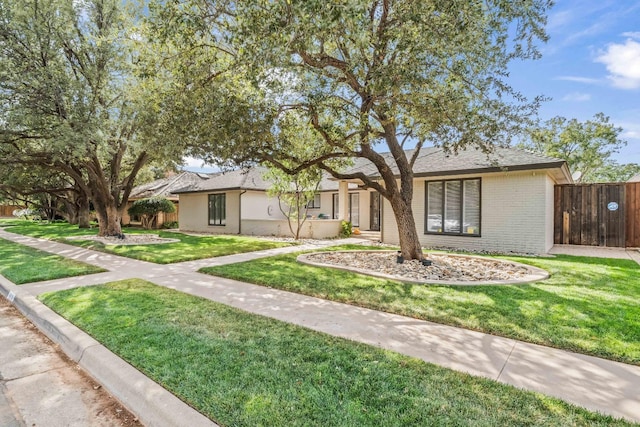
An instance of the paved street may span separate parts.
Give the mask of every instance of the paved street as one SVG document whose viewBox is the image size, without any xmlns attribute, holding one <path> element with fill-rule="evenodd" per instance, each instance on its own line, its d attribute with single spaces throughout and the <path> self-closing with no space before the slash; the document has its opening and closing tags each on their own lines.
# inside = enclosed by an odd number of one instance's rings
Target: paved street
<svg viewBox="0 0 640 427">
<path fill-rule="evenodd" d="M 57 349 L 55 345 L 45 337 L 32 325 L 4 298 L 0 298 L 0 341 L 2 345 L 0 355 L 0 427 L 94 427 L 133 426 L 140 425 L 128 411 Z"/>
</svg>

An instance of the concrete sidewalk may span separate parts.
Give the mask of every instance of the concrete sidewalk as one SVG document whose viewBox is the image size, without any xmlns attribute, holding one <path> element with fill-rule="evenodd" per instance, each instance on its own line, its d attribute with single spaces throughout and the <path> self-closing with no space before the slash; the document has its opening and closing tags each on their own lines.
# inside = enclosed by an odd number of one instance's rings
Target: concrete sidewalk
<svg viewBox="0 0 640 427">
<path fill-rule="evenodd" d="M 124 426 L 131 427 L 140 425 L 132 414 L 127 411 L 101 387 L 85 375 L 48 340 L 26 321 L 22 315 L 4 299 L 0 299 L 0 340 L 2 347 L 0 354 L 0 426 L 9 427 L 43 426 L 54 427 L 107 427 Z"/>
<path fill-rule="evenodd" d="M 58 244 L 54 245 L 20 236 L 22 243 L 63 254 L 75 251 L 77 258 L 89 263 L 102 263 L 101 257 L 114 257 L 118 272 L 16 286 L 5 286 L 26 299 L 30 298 L 38 304 L 33 297 L 43 292 L 94 283 L 102 283 L 113 278 L 139 277 L 157 284 L 226 304 L 248 311 L 330 334 L 388 349 L 443 366 L 554 396 L 590 409 L 640 422 L 640 367 L 634 366 L 462 329 L 366 309 L 249 284 L 205 275 L 192 271 L 197 267 L 222 263 L 221 258 L 210 260 L 211 264 L 196 262 L 161 266 L 89 251 Z M 252 258 L 246 255 L 228 257 L 226 261 L 231 262 Z M 279 250 L 261 251 L 260 256 L 267 256 Z M 6 238 L 10 234 L 0 230 L 0 237 Z M 100 370 L 100 364 L 96 363 L 93 369 Z"/>
<path fill-rule="evenodd" d="M 636 249 L 614 248 L 606 247 L 586 246 L 576 245 L 554 245 L 548 254 L 556 255 L 561 254 L 566 255 L 590 257 L 625 259 L 630 259 L 635 261 L 640 265 L 640 251 Z"/>
</svg>

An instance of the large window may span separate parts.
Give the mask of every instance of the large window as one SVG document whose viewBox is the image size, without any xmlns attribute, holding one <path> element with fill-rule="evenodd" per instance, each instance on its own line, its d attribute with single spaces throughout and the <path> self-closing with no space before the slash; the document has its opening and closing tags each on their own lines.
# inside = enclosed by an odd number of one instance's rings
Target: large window
<svg viewBox="0 0 640 427">
<path fill-rule="evenodd" d="M 209 208 L 209 225 L 223 226 L 226 225 L 226 194 L 210 194 L 209 197 L 208 210 Z"/>
<path fill-rule="evenodd" d="M 426 204 L 425 233 L 480 236 L 480 215 L 481 183 L 480 179 L 466 179 L 462 180 L 431 181 L 426 183 Z"/>
<path fill-rule="evenodd" d="M 307 206 L 308 209 L 313 209 L 320 208 L 320 204 L 321 196 L 319 193 L 316 193 L 312 199 L 308 201 Z"/>
<path fill-rule="evenodd" d="M 359 193 L 349 193 L 348 198 L 349 202 L 348 211 L 348 219 L 354 227 L 359 227 Z M 339 207 L 339 194 L 332 194 L 333 206 L 333 219 L 338 219 L 340 214 Z"/>
</svg>

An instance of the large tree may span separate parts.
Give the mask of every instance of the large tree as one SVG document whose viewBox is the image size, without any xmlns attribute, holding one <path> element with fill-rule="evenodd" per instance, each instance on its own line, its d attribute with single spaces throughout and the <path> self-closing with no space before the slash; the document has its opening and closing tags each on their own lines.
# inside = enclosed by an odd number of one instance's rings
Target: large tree
<svg viewBox="0 0 640 427">
<path fill-rule="evenodd" d="M 521 147 L 549 156 L 566 160 L 570 168 L 574 173 L 578 182 L 596 182 L 602 180 L 619 179 L 628 178 L 633 175 L 634 165 L 629 165 L 625 167 L 627 173 L 617 173 L 624 170 L 617 167 L 611 157 L 626 145 L 626 141 L 620 139 L 621 128 L 611 123 L 609 118 L 602 113 L 598 113 L 592 119 L 582 122 L 578 120 L 557 116 L 529 129 L 526 140 L 520 143 Z"/>
<path fill-rule="evenodd" d="M 3 161 L 0 165 L 0 193 L 9 195 L 13 198 L 24 202 L 29 201 L 30 206 L 50 212 L 50 216 L 64 216 L 70 224 L 75 224 L 82 228 L 90 228 L 89 196 L 66 174 L 39 164 L 25 162 L 25 156 L 11 156 L 6 149 L 0 149 L 3 154 Z M 38 206 L 39 199 L 48 201 L 47 206 Z"/>
<path fill-rule="evenodd" d="M 412 210 L 413 188 L 413 166 L 424 144 L 432 142 L 452 152 L 472 146 L 489 152 L 494 144 L 505 144 L 535 110 L 538 100 L 527 101 L 506 83 L 509 61 L 537 57 L 536 40 L 545 40 L 544 23 L 549 1 L 362 0 L 331 2 L 324 0 L 263 1 L 183 0 L 151 8 L 160 37 L 171 37 L 183 58 L 187 58 L 194 84 L 182 92 L 184 112 L 195 112 L 196 121 L 179 114 L 193 128 L 193 151 L 213 161 L 220 157 L 238 162 L 263 161 L 293 174 L 312 165 L 321 168 L 339 179 L 357 179 L 389 200 L 398 226 L 402 255 L 409 260 L 423 257 Z M 294 111 L 316 135 L 308 142 L 314 157 L 300 156 L 281 137 L 290 111 Z M 375 167 L 376 173 L 348 172 L 335 166 L 336 159 L 365 158 Z M 202 100 L 207 92 L 221 94 L 220 86 L 230 78 L 237 82 L 230 94 L 213 98 L 232 109 L 226 116 L 215 102 Z"/>
<path fill-rule="evenodd" d="M 121 0 L 3 0 L 0 4 L 0 131 L 0 149 L 4 157 L 34 168 L 49 168 L 65 174 L 80 194 L 89 196 L 99 220 L 100 235 L 121 235 L 120 220 L 137 173 L 152 157 L 166 152 L 165 148 L 149 149 L 158 139 L 148 124 L 149 116 L 144 113 L 146 106 L 139 102 L 141 85 L 135 74 L 134 66 L 136 37 L 131 34 Z"/>
</svg>

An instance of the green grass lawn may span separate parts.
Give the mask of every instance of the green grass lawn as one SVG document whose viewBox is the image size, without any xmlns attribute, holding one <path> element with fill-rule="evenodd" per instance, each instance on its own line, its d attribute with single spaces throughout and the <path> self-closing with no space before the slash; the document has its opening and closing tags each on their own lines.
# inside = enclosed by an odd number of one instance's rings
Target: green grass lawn
<svg viewBox="0 0 640 427">
<path fill-rule="evenodd" d="M 144 233 L 159 234 L 160 237 L 178 239 L 180 242 L 162 244 L 144 245 L 105 245 L 97 242 L 66 239 L 75 236 L 97 234 L 98 228 L 80 229 L 67 223 L 41 223 L 29 221 L 23 221 L 19 223 L 13 221 L 14 226 L 6 227 L 7 231 L 30 236 L 60 241 L 82 247 L 89 248 L 122 256 L 162 264 L 166 264 L 268 249 L 292 245 L 289 243 L 272 241 L 242 236 L 227 235 L 193 236 L 180 233 L 157 230 L 146 230 L 130 228 L 123 229 L 124 234 L 135 233 Z"/>
<path fill-rule="evenodd" d="M 97 273 L 106 271 L 104 269 L 80 262 L 63 258 L 63 257 L 11 242 L 4 239 L 0 239 L 0 273 L 15 284 L 20 284 Z"/>
<path fill-rule="evenodd" d="M 128 280 L 105 285 L 75 289 L 41 295 L 45 303 L 182 399 L 221 425 L 254 426 L 284 426 L 307 425 L 351 426 L 466 425 L 489 426 L 524 425 L 566 426 L 579 425 L 631 425 L 584 410 L 555 399 L 439 367 L 411 358 L 248 313 L 223 305 L 137 280 Z"/>
<path fill-rule="evenodd" d="M 292 254 L 229 265 L 201 269 L 206 273 L 389 312 L 461 327 L 634 364 L 640 364 L 640 266 L 631 260 L 588 258 L 565 256 L 551 258 L 501 257 L 535 266 L 551 272 L 549 280 L 523 285 L 476 286 L 441 286 L 406 284 L 334 269 L 308 266 L 295 262 L 296 255 Z"/>
</svg>

